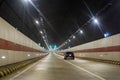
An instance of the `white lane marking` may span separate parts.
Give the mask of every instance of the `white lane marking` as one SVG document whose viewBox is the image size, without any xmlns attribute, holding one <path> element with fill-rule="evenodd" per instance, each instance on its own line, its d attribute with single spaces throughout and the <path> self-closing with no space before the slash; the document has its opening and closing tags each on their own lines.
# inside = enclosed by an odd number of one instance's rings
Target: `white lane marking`
<svg viewBox="0 0 120 80">
<path fill-rule="evenodd" d="M 68 61 L 63 60 L 63 61 L 68 63 L 79 69 L 92 75 L 101 80 L 106 80 L 106 79 L 102 77 L 91 72 L 83 68 L 72 63 Z M 64 58 L 61 56 L 56 54 L 54 55 L 60 56 L 57 58 L 62 59 L 60 57 Z"/>
<path fill-rule="evenodd" d="M 35 63 L 24 70 L 22 71 L 18 74 L 11 78 L 10 80 L 13 80 L 19 76 L 27 71 L 31 68 L 39 63 L 39 61 Z"/>
</svg>

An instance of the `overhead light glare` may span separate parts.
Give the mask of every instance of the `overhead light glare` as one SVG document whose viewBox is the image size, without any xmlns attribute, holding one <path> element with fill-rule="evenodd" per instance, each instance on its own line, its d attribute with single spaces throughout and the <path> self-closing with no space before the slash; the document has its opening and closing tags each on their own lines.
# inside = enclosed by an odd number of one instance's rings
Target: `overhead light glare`
<svg viewBox="0 0 120 80">
<path fill-rule="evenodd" d="M 97 18 L 93 18 L 93 22 L 96 24 L 99 24 L 99 22 Z"/>
<path fill-rule="evenodd" d="M 40 31 L 41 34 L 44 34 L 42 33 L 44 32 Z"/>
<path fill-rule="evenodd" d="M 34 23 L 39 24 L 39 21 L 37 20 L 34 21 L 36 22 Z"/>
<path fill-rule="evenodd" d="M 80 33 L 83 34 L 83 30 L 80 30 Z"/>
<path fill-rule="evenodd" d="M 31 2 L 31 0 L 23 0 L 23 1 L 29 3 L 27 2 Z"/>
<path fill-rule="evenodd" d="M 71 42 L 70 38 L 68 41 Z"/>
<path fill-rule="evenodd" d="M 73 36 L 73 39 L 77 38 L 75 37 L 77 36 Z"/>
<path fill-rule="evenodd" d="M 109 37 L 110 35 L 107 31 L 104 35 L 104 37 Z"/>
</svg>

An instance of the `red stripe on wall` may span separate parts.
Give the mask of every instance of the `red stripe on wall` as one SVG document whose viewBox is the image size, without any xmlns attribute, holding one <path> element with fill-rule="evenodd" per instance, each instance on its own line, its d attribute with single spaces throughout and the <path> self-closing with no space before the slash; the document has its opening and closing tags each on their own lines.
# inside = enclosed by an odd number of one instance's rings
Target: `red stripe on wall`
<svg viewBox="0 0 120 80">
<path fill-rule="evenodd" d="M 0 49 L 10 50 L 19 51 L 33 52 L 43 52 L 29 47 L 28 47 L 18 44 L 12 42 L 2 39 L 0 39 Z"/>
<path fill-rule="evenodd" d="M 74 51 L 75 53 L 82 52 L 120 52 L 120 45 L 116 46 L 112 46 L 108 47 L 97 48 L 91 49 L 82 50 Z"/>
</svg>

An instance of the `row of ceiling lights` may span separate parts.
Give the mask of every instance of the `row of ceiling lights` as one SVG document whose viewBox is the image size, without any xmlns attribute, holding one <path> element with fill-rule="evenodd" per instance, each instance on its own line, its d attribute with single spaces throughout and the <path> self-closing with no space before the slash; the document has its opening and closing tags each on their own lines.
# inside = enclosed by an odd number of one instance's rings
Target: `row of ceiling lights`
<svg viewBox="0 0 120 80">
<path fill-rule="evenodd" d="M 71 35 L 69 39 L 68 39 L 60 46 L 58 47 L 60 48 L 66 45 L 67 44 L 69 43 L 67 42 L 71 42 L 71 36 L 73 40 L 74 38 L 75 40 L 76 36 L 74 34 L 78 32 L 81 34 L 85 34 L 84 33 L 82 29 L 78 29 L 72 36 Z M 83 25 L 82 27 L 86 25 L 87 24 L 92 20 L 92 22 L 93 22 L 99 26 L 99 22 L 97 18 L 94 17 L 92 18 Z M 44 34 L 43 36 L 43 31 L 40 31 L 41 34 L 43 39 L 47 46 L 48 46 L 48 43 L 47 44 Z M 104 33 L 104 37 L 107 37 L 111 34 L 108 33 Z M 31 0 L 23 0 L 28 3 L 29 2 L 33 4 Z M 35 23 L 38 25 L 41 23 L 37 20 L 35 20 Z M 41 17 L 42 20 L 40 21 L 43 21 L 43 19 Z M 39 45 L 41 44 L 39 43 L 38 43 Z M 89 8 L 89 10 L 90 10 L 90 9 Z M 48 48 L 49 48 L 50 47 L 48 47 Z"/>
<path fill-rule="evenodd" d="M 69 37 L 63 44 L 58 47 L 61 48 L 66 45 L 72 41 L 72 39 L 76 39 L 75 33 L 79 33 L 78 32 L 81 34 L 85 34 L 84 33 L 82 29 L 78 29 L 74 34 L 71 34 L 73 35 Z M 92 19 L 92 22 L 98 26 L 99 26 L 99 22 L 97 18 L 93 17 L 94 18 L 90 19 L 90 21 L 86 21 L 88 22 L 84 24 L 86 24 L 91 21 Z M 107 32 L 103 34 L 105 38 L 111 35 Z M 70 46 L 67 47 L 70 48 Z M 83 26 L 82 25 L 82 27 L 83 27 Z"/>
<path fill-rule="evenodd" d="M 98 20 L 92 13 L 92 12 L 85 1 L 83 0 L 84 3 L 88 10 L 92 16 L 92 18 L 90 19 L 84 24 L 81 26 L 83 27 L 92 21 L 92 22 L 98 26 L 99 28 L 99 30 L 100 28 L 105 38 L 110 36 L 110 33 L 109 32 L 103 33 L 102 29 L 101 29 L 99 24 L 100 24 Z M 70 41 L 71 43 L 71 35 L 65 42 L 58 47 L 58 49 L 59 49 L 63 47 L 69 43 Z M 111 3 L 106 4 L 100 11 L 97 11 L 99 12 L 95 15 L 98 15 L 109 6 L 113 4 Z M 78 32 L 81 34 L 85 34 L 84 33 L 82 29 L 78 29 L 73 35 L 72 33 L 72 39 L 75 39 L 76 37 L 74 34 Z M 70 48 L 70 47 L 71 46 L 67 47 Z"/>
<path fill-rule="evenodd" d="M 37 8 L 31 0 L 23 0 L 23 3 L 24 1 L 27 5 L 29 3 L 34 7 L 41 17 L 40 16 L 40 21 L 36 19 L 35 21 L 34 19 L 34 21 L 37 26 L 41 24 L 43 24 L 43 17 L 44 17 L 39 10 L 38 8 L 37 10 Z M 48 45 L 47 36 L 45 30 L 44 32 L 44 28 L 42 32 L 42 30 L 39 31 L 41 35 L 43 40 L 45 43 L 47 47 L 48 48 L 49 48 Z M 42 44 L 38 43 L 39 46 L 42 46 L 40 45 Z M 38 28 L 38 30 L 39 30 L 39 29 Z M 43 48 L 44 48 L 44 47 L 43 46 Z"/>
</svg>

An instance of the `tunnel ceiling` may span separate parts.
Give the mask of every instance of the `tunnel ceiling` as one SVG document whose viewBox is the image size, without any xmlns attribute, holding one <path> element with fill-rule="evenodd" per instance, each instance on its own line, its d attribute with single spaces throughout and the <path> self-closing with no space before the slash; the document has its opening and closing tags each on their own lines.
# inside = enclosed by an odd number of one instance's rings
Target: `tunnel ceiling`
<svg viewBox="0 0 120 80">
<path fill-rule="evenodd" d="M 120 18 L 120 10 L 119 12 L 120 5 L 120 1 L 118 0 L 30 0 L 32 1 L 28 0 L 0 0 L 0 16 L 6 20 L 18 30 L 36 42 L 38 44 L 39 42 L 41 46 L 47 48 L 46 44 L 47 42 L 48 46 L 53 45 L 61 46 L 61 48 L 66 48 L 78 45 L 92 41 L 103 38 L 105 37 L 105 33 L 110 36 L 114 34 L 116 34 L 120 32 L 120 22 L 119 24 Z M 97 18 L 99 22 L 98 24 L 94 24 L 93 21 L 93 17 Z M 37 22 L 35 24 L 35 20 L 39 20 L 38 25 Z M 84 32 L 82 33 L 79 31 L 77 30 L 81 30 Z M 43 33 L 40 32 L 42 31 Z"/>
</svg>

